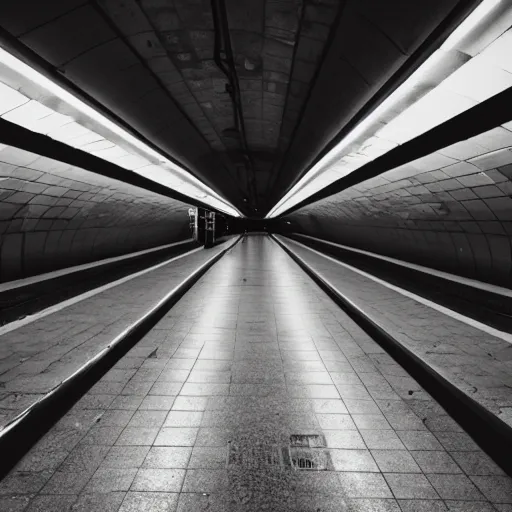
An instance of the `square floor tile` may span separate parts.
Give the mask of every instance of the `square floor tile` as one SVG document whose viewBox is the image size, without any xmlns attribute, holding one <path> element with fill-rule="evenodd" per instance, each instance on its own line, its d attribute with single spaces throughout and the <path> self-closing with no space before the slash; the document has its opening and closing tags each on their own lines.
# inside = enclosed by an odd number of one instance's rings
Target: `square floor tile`
<svg viewBox="0 0 512 512">
<path fill-rule="evenodd" d="M 157 382 L 175 382 L 184 383 L 188 377 L 190 372 L 187 370 L 168 369 L 164 369 L 158 377 Z"/>
<path fill-rule="evenodd" d="M 128 492 L 119 511 L 120 512 L 171 512 L 175 510 L 177 506 L 179 494 L 178 493 L 162 492 Z"/>
<path fill-rule="evenodd" d="M 396 500 L 392 499 L 374 499 L 354 498 L 350 499 L 338 498 L 339 505 L 336 508 L 326 509 L 330 511 L 337 512 L 345 509 L 345 503 L 348 510 L 355 512 L 400 512 L 400 508 Z M 312 509 L 316 512 L 319 511 Z"/>
<path fill-rule="evenodd" d="M 155 446 L 149 449 L 149 452 L 142 466 L 145 468 L 179 469 L 186 469 L 192 451 L 192 447 L 159 447 Z"/>
<path fill-rule="evenodd" d="M 165 427 L 160 430 L 154 444 L 156 446 L 193 446 L 198 433 L 199 428 L 183 428 Z"/>
<path fill-rule="evenodd" d="M 112 468 L 100 468 L 94 475 L 85 488 L 85 493 L 108 493 L 118 491 L 128 491 L 133 480 L 137 472 L 137 469 L 127 468 L 122 469 Z"/>
<path fill-rule="evenodd" d="M 328 448 L 351 449 L 365 449 L 366 446 L 360 434 L 357 430 L 348 430 L 344 431 L 336 430 L 325 430 L 324 434 Z"/>
<path fill-rule="evenodd" d="M 151 395 L 147 395 L 144 399 L 139 408 L 141 410 L 146 410 L 167 411 L 171 409 L 175 400 L 175 396 L 167 396 Z"/>
<path fill-rule="evenodd" d="M 159 428 L 139 427 L 126 427 L 117 440 L 115 445 L 138 446 L 143 446 L 152 445 L 159 431 Z"/>
<path fill-rule="evenodd" d="M 380 414 L 381 412 L 378 406 L 374 400 L 370 400 L 352 399 L 346 398 L 343 400 L 348 410 L 352 414 Z"/>
<path fill-rule="evenodd" d="M 193 397 L 177 396 L 173 404 L 172 410 L 193 411 L 202 411 L 206 410 L 210 397 Z"/>
<path fill-rule="evenodd" d="M 231 383 L 231 371 L 220 372 L 212 371 L 192 370 L 189 377 L 188 376 L 187 382 L 192 383 Z"/>
<path fill-rule="evenodd" d="M 462 471 L 449 454 L 444 451 L 413 451 L 412 455 L 424 473 L 436 473 L 440 474 L 442 473 L 453 474 L 462 473 Z"/>
<path fill-rule="evenodd" d="M 117 468 L 137 468 L 141 466 L 149 450 L 149 446 L 114 446 L 109 451 L 102 463 L 102 467 Z"/>
<path fill-rule="evenodd" d="M 213 427 L 203 427 L 199 429 L 195 445 L 200 446 L 226 446 L 233 437 L 233 432 L 229 429 L 225 428 Z"/>
<path fill-rule="evenodd" d="M 425 431 L 398 431 L 397 434 L 408 450 L 442 450 L 443 448 L 437 439 L 432 433 Z"/>
<path fill-rule="evenodd" d="M 139 470 L 132 484 L 131 489 L 132 491 L 155 492 L 163 492 L 167 493 L 172 492 L 180 492 L 185 475 L 185 470 L 181 469 L 170 469 L 154 468 L 148 469 L 144 468 Z"/>
<path fill-rule="evenodd" d="M 165 420 L 164 427 L 199 427 L 203 416 L 203 412 L 197 411 L 170 411 Z"/>
<path fill-rule="evenodd" d="M 229 482 L 227 470 L 194 469 L 187 471 L 182 490 L 183 493 L 187 493 L 191 492 L 196 493 L 208 493 L 221 492 L 228 488 Z"/>
<path fill-rule="evenodd" d="M 310 402 L 312 402 L 314 411 L 317 413 L 330 414 L 348 414 L 347 408 L 344 405 L 342 400 L 315 399 Z"/>
<path fill-rule="evenodd" d="M 392 428 L 386 419 L 383 414 L 352 414 L 352 417 L 356 425 L 359 430 L 391 430 Z"/>
<path fill-rule="evenodd" d="M 291 385 L 317 384 L 322 385 L 332 385 L 333 383 L 328 372 L 314 372 L 294 373 L 286 373 L 286 382 Z"/>
<path fill-rule="evenodd" d="M 228 451 L 226 447 L 194 447 L 192 453 L 188 466 L 189 469 L 225 469 L 227 462 L 227 453 Z"/>
<path fill-rule="evenodd" d="M 380 471 L 387 473 L 420 473 L 421 470 L 408 451 L 400 450 L 372 450 L 371 452 L 379 467 Z"/>
<path fill-rule="evenodd" d="M 369 449 L 396 450 L 403 450 L 406 448 L 397 435 L 393 430 L 361 430 L 361 434 L 366 444 Z"/>
<path fill-rule="evenodd" d="M 427 477 L 442 499 L 461 500 L 482 500 L 483 496 L 469 479 L 468 477 L 462 474 L 457 474 L 453 475 L 449 474 L 428 474 Z"/>
<path fill-rule="evenodd" d="M 411 474 L 386 473 L 385 476 L 386 480 L 397 499 L 435 499 L 439 497 L 435 490 L 424 475 L 415 473 Z"/>
<path fill-rule="evenodd" d="M 110 446 L 100 445 L 84 445 L 80 444 L 74 448 L 64 462 L 59 467 L 59 471 L 67 472 L 96 471 L 111 448 Z"/>
<path fill-rule="evenodd" d="M 188 359 L 180 358 L 172 358 L 165 366 L 166 369 L 187 370 L 191 370 L 197 360 L 193 358 Z"/>
<path fill-rule="evenodd" d="M 108 410 L 101 416 L 99 424 L 104 427 L 110 426 L 119 427 L 126 427 L 135 412 L 131 410 L 118 410 L 112 409 Z"/>
<path fill-rule="evenodd" d="M 210 384 L 188 383 L 188 382 L 184 384 L 179 396 L 204 396 L 225 395 L 229 395 L 229 384 Z"/>
<path fill-rule="evenodd" d="M 55 472 L 47 484 L 46 484 L 41 492 L 45 494 L 78 494 L 81 492 L 93 475 L 95 471 L 94 470 L 70 471 L 59 471 Z"/>
<path fill-rule="evenodd" d="M 399 500 L 399 504 L 402 512 L 446 512 L 448 509 L 444 503 L 444 502 L 438 499 L 439 500 Z"/>
<path fill-rule="evenodd" d="M 158 427 L 162 426 L 167 415 L 167 411 L 149 410 L 140 410 L 135 412 L 130 421 L 128 425 L 129 428 L 136 427 Z"/>
<path fill-rule="evenodd" d="M 438 440 L 447 451 L 478 451 L 480 450 L 478 446 L 469 435 L 465 433 L 453 432 L 436 432 L 435 435 Z"/>
<path fill-rule="evenodd" d="M 118 394 L 124 395 L 137 395 L 144 396 L 148 393 L 151 388 L 153 383 L 150 380 L 149 382 L 143 381 L 133 380 L 133 379 L 127 383 L 119 394 L 119 391 L 114 394 L 118 395 Z M 118 383 L 108 383 L 111 384 L 120 384 Z"/>
<path fill-rule="evenodd" d="M 110 409 L 130 410 L 135 411 L 139 407 L 143 400 L 145 396 L 135 395 L 118 395 L 114 400 L 110 406 Z"/>
<path fill-rule="evenodd" d="M 102 493 L 86 494 L 81 494 L 73 505 L 71 510 L 74 512 L 118 512 L 120 506 L 125 496 L 125 492 L 111 492 L 107 494 Z"/>
<path fill-rule="evenodd" d="M 82 439 L 81 444 L 96 445 L 105 445 L 109 446 L 114 444 L 122 432 L 124 427 L 108 427 L 96 426 L 91 428 L 85 437 Z"/>
<path fill-rule="evenodd" d="M 412 413 L 385 413 L 386 418 L 390 424 L 394 429 L 398 431 L 409 430 L 427 430 L 424 424 L 420 418 L 411 412 Z"/>
<path fill-rule="evenodd" d="M 316 416 L 318 420 L 319 424 L 322 429 L 337 430 L 356 430 L 356 427 L 350 416 L 347 414 L 329 414 L 317 413 Z"/>
<path fill-rule="evenodd" d="M 27 512 L 68 512 L 76 499 L 76 496 L 72 495 L 39 495 L 34 497 L 26 511 Z M 16 509 L 5 509 L 11 511 Z"/>
<path fill-rule="evenodd" d="M 370 400 L 371 396 L 368 392 L 367 388 L 363 385 L 351 384 L 336 384 L 336 387 L 340 395 L 343 400 L 348 399 L 365 399 Z"/>
<path fill-rule="evenodd" d="M 464 431 L 460 425 L 452 418 L 446 414 L 440 414 L 434 413 L 432 414 L 427 414 L 426 417 L 425 424 L 430 431 L 435 432 L 446 432 L 450 431 L 455 432 L 462 432 Z"/>
<path fill-rule="evenodd" d="M 341 487 L 341 491 L 347 498 L 391 498 L 393 497 L 389 488 L 386 482 L 381 474 L 377 473 L 344 472 L 338 474 Z"/>
<path fill-rule="evenodd" d="M 368 450 L 346 449 L 331 449 L 330 453 L 333 466 L 336 471 L 365 472 L 378 472 L 379 470 L 372 456 Z"/>
<path fill-rule="evenodd" d="M 451 452 L 451 455 L 466 474 L 474 476 L 490 476 L 494 475 L 499 476 L 505 476 L 505 472 L 487 455 L 481 451 L 477 451 L 473 452 Z"/>
<path fill-rule="evenodd" d="M 511 511 L 500 507 L 510 507 L 510 505 L 501 505 L 497 504 L 493 505 L 487 501 L 482 501 L 446 500 L 445 502 L 450 512 L 495 512 L 496 509 L 502 512 L 509 512 Z"/>
<path fill-rule="evenodd" d="M 149 395 L 166 396 L 175 396 L 179 394 L 181 390 L 184 385 L 180 382 L 168 382 L 158 381 L 153 385 L 149 391 Z"/>
<path fill-rule="evenodd" d="M 13 471 L 0 481 L 0 495 L 32 494 L 39 492 L 42 488 L 52 476 L 52 471 L 25 472 Z"/>
</svg>

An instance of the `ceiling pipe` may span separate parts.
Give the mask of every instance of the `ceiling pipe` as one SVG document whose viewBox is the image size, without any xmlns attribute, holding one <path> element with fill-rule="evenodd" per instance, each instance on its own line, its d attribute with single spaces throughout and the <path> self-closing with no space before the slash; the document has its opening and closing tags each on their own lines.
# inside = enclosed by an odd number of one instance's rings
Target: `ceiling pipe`
<svg viewBox="0 0 512 512">
<path fill-rule="evenodd" d="M 248 172 L 248 186 L 251 198 L 252 208 L 254 211 L 257 203 L 256 183 L 254 169 L 247 142 L 241 99 L 241 95 L 234 56 L 231 44 L 226 8 L 224 0 L 211 0 L 214 25 L 214 61 L 219 68 L 224 74 L 228 80 L 229 84 L 226 88 L 233 105 L 235 127 L 239 133 L 245 162 Z"/>
</svg>

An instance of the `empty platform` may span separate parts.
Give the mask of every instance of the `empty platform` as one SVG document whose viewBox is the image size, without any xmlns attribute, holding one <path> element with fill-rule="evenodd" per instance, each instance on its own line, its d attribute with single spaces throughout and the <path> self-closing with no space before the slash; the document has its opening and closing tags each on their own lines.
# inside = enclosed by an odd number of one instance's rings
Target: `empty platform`
<svg viewBox="0 0 512 512">
<path fill-rule="evenodd" d="M 345 511 L 426 512 L 435 511 L 510 512 L 512 508 L 512 480 L 495 464 L 417 381 L 349 317 L 269 236 L 248 236 L 233 247 L 193 286 L 151 331 L 109 370 L 40 440 L 0 483 L 0 511 L 223 511 L 332 512 Z"/>
</svg>

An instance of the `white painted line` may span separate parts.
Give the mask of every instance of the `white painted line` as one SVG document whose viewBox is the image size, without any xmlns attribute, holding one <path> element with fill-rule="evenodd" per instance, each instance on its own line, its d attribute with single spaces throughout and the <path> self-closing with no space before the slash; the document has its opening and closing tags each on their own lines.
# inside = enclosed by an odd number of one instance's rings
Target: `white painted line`
<svg viewBox="0 0 512 512">
<path fill-rule="evenodd" d="M 357 253 L 369 256 L 409 268 L 438 277 L 469 286 L 486 291 L 512 298 L 512 290 L 507 288 L 452 274 L 442 271 L 389 257 L 375 253 L 340 244 L 299 233 L 292 234 L 299 236 Z"/>
<path fill-rule="evenodd" d="M 488 325 L 461 314 L 415 294 L 391 284 L 370 274 L 345 263 L 339 261 L 333 258 L 294 240 L 288 239 L 291 242 L 302 247 L 331 261 L 378 283 L 415 301 L 473 327 L 512 344 L 512 334 L 496 329 Z M 328 284 L 342 296 L 347 297 L 330 283 Z M 321 273 L 314 270 L 327 282 L 329 282 Z M 287 244 L 282 240 L 280 240 L 285 245 Z"/>
<path fill-rule="evenodd" d="M 12 322 L 0 327 L 0 336 L 61 310 L 66 308 L 116 286 L 117 286 L 147 273 L 155 270 L 181 258 L 192 254 L 203 249 L 203 247 L 199 247 L 180 255 L 143 270 L 137 272 L 84 293 L 76 296 L 47 308 L 34 314 Z"/>
<path fill-rule="evenodd" d="M 211 261 L 217 257 L 219 253 L 217 253 L 190 274 L 161 299 L 148 311 L 141 317 L 131 325 L 125 329 L 118 335 L 104 348 L 72 374 L 57 385 L 49 392 L 17 416 L 0 431 L 0 438 L 18 425 L 34 408 L 42 402 L 49 399 L 60 390 L 60 388 L 70 382 L 77 376 L 83 373 L 100 359 L 122 342 L 127 335 L 138 327 L 148 318 L 161 308 L 180 288 L 209 265 Z M 186 255 L 196 252 L 203 248 L 198 248 L 152 268 L 156 268 L 162 266 Z M 230 246 L 223 250 L 226 252 L 238 242 L 238 237 Z M 145 273 L 150 270 L 142 272 Z"/>
<path fill-rule="evenodd" d="M 93 262 L 66 268 L 30 277 L 12 281 L 0 284 L 0 293 L 5 291 L 33 284 L 72 273 L 85 270 L 99 266 L 124 260 L 147 254 L 190 242 L 194 239 L 185 240 L 148 249 L 115 257 L 100 260 Z"/>
</svg>

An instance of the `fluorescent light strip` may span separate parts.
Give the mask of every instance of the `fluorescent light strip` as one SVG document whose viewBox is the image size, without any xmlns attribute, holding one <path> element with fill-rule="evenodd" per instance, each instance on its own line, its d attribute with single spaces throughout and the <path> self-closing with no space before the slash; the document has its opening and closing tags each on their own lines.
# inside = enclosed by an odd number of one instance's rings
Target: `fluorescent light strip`
<svg viewBox="0 0 512 512">
<path fill-rule="evenodd" d="M 0 114 L 2 118 L 28 129 L 43 134 L 141 175 L 189 197 L 197 199 L 223 212 L 236 217 L 241 216 L 240 212 L 218 194 L 192 175 L 144 143 L 66 90 L 6 51 L 0 48 Z M 67 116 L 51 107 L 57 104 L 60 111 L 66 110 Z M 92 126 L 95 130 L 90 130 L 87 126 Z"/>
<path fill-rule="evenodd" d="M 460 24 L 437 51 L 432 55 L 399 87 L 383 102 L 352 130 L 341 142 L 314 165 L 311 169 L 270 211 L 267 218 L 278 216 L 329 184 L 349 174 L 395 147 L 416 137 L 441 124 L 512 85 L 512 70 L 508 71 L 506 52 L 497 60 L 491 44 L 474 58 L 465 54 L 463 42 L 500 4 L 502 0 L 484 0 L 481 4 Z M 428 90 L 429 85 L 445 64 L 450 65 L 450 74 L 433 89 L 414 102 L 415 97 L 423 89 Z M 332 174 L 320 182 L 316 180 L 332 169 Z M 493 36 L 495 41 L 508 36 L 498 33 Z M 505 15 L 511 16 L 511 8 Z"/>
<path fill-rule="evenodd" d="M 495 7 L 499 4 L 501 0 L 485 0 L 480 3 L 468 17 L 445 41 L 442 45 L 440 49 L 449 50 L 455 49 L 463 40 L 467 36 L 476 28 L 482 19 L 488 16 Z"/>
</svg>

